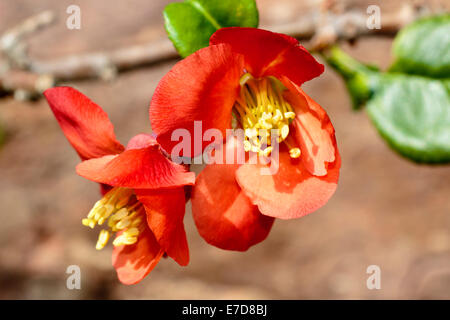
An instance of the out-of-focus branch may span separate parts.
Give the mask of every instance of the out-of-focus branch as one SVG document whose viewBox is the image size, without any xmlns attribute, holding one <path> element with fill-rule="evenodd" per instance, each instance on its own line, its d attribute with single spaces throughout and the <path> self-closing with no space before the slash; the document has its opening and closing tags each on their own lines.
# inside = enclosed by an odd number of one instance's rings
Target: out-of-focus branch
<svg viewBox="0 0 450 320">
<path fill-rule="evenodd" d="M 353 40 L 363 36 L 382 35 L 393 36 L 403 27 L 413 21 L 423 16 L 435 13 L 436 10 L 429 7 L 424 3 L 423 4 L 405 3 L 398 11 L 387 13 L 382 13 L 381 18 L 381 29 L 370 29 L 366 26 L 369 15 L 364 11 L 352 9 L 344 11 L 342 8 L 332 11 L 330 7 L 334 5 L 336 1 L 326 1 L 327 6 L 318 11 L 296 21 L 287 24 L 275 26 L 269 29 L 273 31 L 286 34 L 301 40 L 309 39 L 311 40 L 307 47 L 310 50 L 320 50 L 332 45 L 340 40 Z"/>
<path fill-rule="evenodd" d="M 89 53 L 71 56 L 49 61 L 32 61 L 30 67 L 31 72 L 52 74 L 56 78 L 62 80 L 70 80 L 76 78 L 94 77 L 98 76 L 104 79 L 110 79 L 119 71 L 159 62 L 163 60 L 179 57 L 168 39 L 162 39 L 157 41 L 131 47 L 121 48 L 107 52 Z M 266 29 L 290 35 L 300 39 L 313 39 L 313 45 L 311 49 L 316 49 L 334 43 L 338 40 L 345 39 L 352 39 L 360 36 L 374 34 L 383 34 L 392 35 L 405 25 L 421 16 L 423 12 L 415 9 L 412 5 L 406 5 L 398 12 L 383 15 L 381 29 L 368 29 L 366 25 L 368 14 L 361 11 L 352 11 L 341 14 L 326 14 L 326 20 L 323 19 L 324 15 L 318 12 L 298 20 L 299 21 L 290 24 L 267 27 Z"/>
<path fill-rule="evenodd" d="M 54 85 L 54 79 L 51 75 L 35 73 L 28 71 L 31 61 L 27 53 L 27 45 L 24 41 L 26 37 L 54 22 L 55 16 L 53 12 L 49 11 L 45 11 L 27 19 L 10 29 L 0 36 L 0 93 L 5 92 L 13 92 L 17 99 L 29 99 L 34 95 Z"/>
<path fill-rule="evenodd" d="M 54 13 L 50 11 L 45 11 L 25 20 L 16 26 L 6 31 L 0 38 L 0 51 L 12 66 L 23 68 L 28 64 L 29 60 L 26 52 L 27 48 L 26 44 L 23 41 L 25 37 L 51 24 L 55 19 Z"/>
<path fill-rule="evenodd" d="M 15 98 L 19 100 L 27 100 L 33 97 L 35 93 L 40 93 L 53 86 L 55 83 L 53 76 L 46 74 L 40 74 L 18 69 L 9 70 L 4 72 L 0 78 L 0 89 L 7 91 L 14 92 Z"/>
<path fill-rule="evenodd" d="M 0 91 L 13 91 L 17 98 L 26 98 L 42 91 L 58 82 L 76 79 L 98 77 L 102 79 L 112 79 L 120 71 L 144 66 L 179 57 L 170 41 L 166 38 L 134 46 L 115 49 L 110 51 L 79 54 L 46 61 L 40 61 L 28 57 L 23 39 L 28 35 L 51 23 L 54 19 L 54 15 L 47 11 L 28 19 L 0 36 Z M 420 4 L 414 3 L 404 4 L 398 11 L 390 13 L 382 13 L 381 20 L 381 29 L 370 29 L 366 26 L 368 15 L 365 11 L 349 10 L 344 8 L 336 9 L 335 5 L 343 3 L 333 0 L 324 0 L 320 9 L 298 20 L 284 25 L 268 26 L 263 26 L 263 28 L 273 31 L 290 35 L 299 39 L 310 39 L 307 48 L 311 50 L 321 50 L 341 40 L 352 40 L 362 36 L 371 35 L 393 35 L 405 25 L 424 15 L 437 13 L 425 3 Z"/>
<path fill-rule="evenodd" d="M 140 45 L 136 45 L 129 47 L 121 48 L 107 52 L 101 52 L 73 55 L 54 60 L 46 61 L 32 61 L 30 65 L 30 71 L 41 74 L 43 73 L 52 74 L 57 80 L 70 80 L 79 78 L 94 77 L 99 77 L 103 79 L 108 80 L 114 77 L 118 71 L 130 69 L 178 57 L 178 55 L 169 39 L 161 39 L 161 40 Z"/>
</svg>

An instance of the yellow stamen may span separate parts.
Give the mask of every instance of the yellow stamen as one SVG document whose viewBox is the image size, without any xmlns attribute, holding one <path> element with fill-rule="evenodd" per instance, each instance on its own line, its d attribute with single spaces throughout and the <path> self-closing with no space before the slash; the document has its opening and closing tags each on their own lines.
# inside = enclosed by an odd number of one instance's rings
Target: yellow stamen
<svg viewBox="0 0 450 320">
<path fill-rule="evenodd" d="M 249 73 L 245 73 L 240 79 L 241 91 L 239 96 L 234 106 L 236 119 L 245 131 L 244 150 L 254 152 L 260 155 L 269 156 L 274 148 L 271 145 L 271 134 L 276 134 L 278 143 L 285 142 L 289 149 L 290 156 L 297 159 L 301 154 L 300 149 L 289 145 L 286 140 L 289 136 L 290 130 L 289 126 L 296 116 L 290 104 L 284 99 L 283 94 L 285 88 L 280 81 L 272 77 L 267 77 L 259 79 L 255 79 Z"/>
<path fill-rule="evenodd" d="M 122 235 L 118 237 L 113 241 L 113 244 L 114 246 L 129 245 L 133 244 L 137 242 L 137 238 L 135 237 L 126 237 L 123 235 Z"/>
<path fill-rule="evenodd" d="M 286 140 L 285 143 L 289 150 L 290 157 L 294 159 L 299 158 L 301 154 L 301 152 L 300 148 L 291 146 L 291 143 Z"/>
<path fill-rule="evenodd" d="M 290 157 L 293 158 L 299 158 L 301 154 L 301 152 L 299 148 L 293 148 L 289 150 Z"/>
<path fill-rule="evenodd" d="M 98 200 L 85 219 L 82 219 L 82 224 L 93 229 L 97 225 L 101 225 L 107 220 L 108 229 L 104 229 L 100 231 L 96 247 L 97 251 L 103 249 L 106 245 L 110 238 L 113 232 L 123 231 L 113 242 L 113 246 L 133 244 L 137 242 L 139 234 L 144 230 L 145 226 L 143 215 L 145 211 L 141 203 L 137 201 L 132 189 L 116 187 L 107 193 L 99 202 Z"/>
<path fill-rule="evenodd" d="M 250 151 L 252 147 L 251 143 L 247 140 L 244 140 L 243 144 L 244 148 L 244 149 L 246 152 Z"/>
<path fill-rule="evenodd" d="M 289 126 L 285 124 L 281 128 L 281 141 L 285 140 L 287 137 L 289 133 Z"/>
<path fill-rule="evenodd" d="M 285 112 L 284 115 L 285 118 L 290 119 L 294 119 L 295 117 L 295 113 L 290 111 L 289 112 Z"/>
<path fill-rule="evenodd" d="M 133 237 L 138 235 L 139 233 L 139 229 L 134 227 L 135 228 L 131 228 L 124 232 L 124 236 L 125 235 L 129 237 Z"/>
<path fill-rule="evenodd" d="M 99 250 L 103 249 L 106 245 L 109 240 L 110 236 L 110 232 L 106 230 L 101 230 L 99 234 L 98 240 L 96 245 L 96 249 Z"/>
<path fill-rule="evenodd" d="M 263 155 L 267 157 L 270 156 L 271 153 L 273 149 L 273 147 L 268 147 L 264 149 L 263 154 Z"/>
</svg>

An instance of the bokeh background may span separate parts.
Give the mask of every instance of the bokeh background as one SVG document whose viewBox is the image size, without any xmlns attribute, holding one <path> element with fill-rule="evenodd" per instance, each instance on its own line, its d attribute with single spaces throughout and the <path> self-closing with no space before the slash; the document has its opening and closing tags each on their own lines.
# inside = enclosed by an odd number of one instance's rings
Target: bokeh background
<svg viewBox="0 0 450 320">
<path fill-rule="evenodd" d="M 134 286 L 120 285 L 111 264 L 111 245 L 100 252 L 95 250 L 97 233 L 81 225 L 81 220 L 99 197 L 98 186 L 76 175 L 74 168 L 79 159 L 66 140 L 45 101 L 21 102 L 9 97 L 0 99 L 0 122 L 6 133 L 6 142 L 0 149 L 0 299 L 23 299 L 336 299 L 383 299 L 450 298 L 450 167 L 416 165 L 398 156 L 380 138 L 364 112 L 353 112 L 343 81 L 327 66 L 324 75 L 304 85 L 306 91 L 328 111 L 334 125 L 342 158 L 341 178 L 337 192 L 325 207 L 306 217 L 291 221 L 277 220 L 267 240 L 243 253 L 224 251 L 206 244 L 196 231 L 188 205 L 185 221 L 192 259 L 188 267 L 179 267 L 172 259 L 164 259 L 144 281 Z M 162 15 L 166 0 L 134 0 L 120 1 L 98 0 L 0 0 L 0 34 L 23 19 L 47 9 L 55 10 L 59 21 L 29 39 L 31 56 L 41 59 L 51 59 L 71 54 L 110 49 L 165 37 Z M 70 82 L 106 110 L 115 126 L 118 138 L 124 143 L 137 132 L 150 132 L 148 105 L 159 79 L 172 67 L 176 60 L 165 62 L 121 74 L 113 81 L 90 80 Z M 262 27 L 276 25 L 306 16 L 318 1 L 278 0 L 257 0 Z M 392 37 L 362 37 L 354 45 L 342 44 L 346 51 L 365 62 L 372 62 L 385 68 L 389 65 Z M 68 30 L 65 25 L 66 8 L 71 4 L 80 5 L 82 12 L 82 30 Z M 80 265 L 82 276 L 81 290 L 67 290 L 65 269 L 71 264 Z M 373 264 L 381 267 L 381 290 L 368 290 L 366 286 L 366 268 Z M 383 14 L 397 9 L 404 1 L 354 1 L 349 4 L 364 11 L 368 4 L 379 4 Z M 450 5 L 448 0 L 437 3 Z"/>
</svg>

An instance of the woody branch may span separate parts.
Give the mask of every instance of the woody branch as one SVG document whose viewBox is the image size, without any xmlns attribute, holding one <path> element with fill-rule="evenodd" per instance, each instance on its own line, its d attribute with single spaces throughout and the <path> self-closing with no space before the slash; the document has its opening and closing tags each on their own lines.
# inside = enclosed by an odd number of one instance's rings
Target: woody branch
<svg viewBox="0 0 450 320">
<path fill-rule="evenodd" d="M 45 61 L 36 60 L 28 56 L 24 40 L 27 36 L 48 25 L 54 21 L 54 15 L 47 11 L 28 19 L 5 33 L 0 39 L 0 91 L 15 93 L 16 98 L 25 99 L 37 94 L 59 82 L 79 79 L 96 77 L 108 80 L 114 78 L 118 72 L 153 64 L 178 57 L 170 41 L 165 38 L 147 43 L 108 51 L 72 55 L 56 59 Z M 287 24 L 271 26 L 263 26 L 263 28 L 276 32 L 287 34 L 301 40 L 309 40 L 306 47 L 311 50 L 321 50 L 341 40 L 352 40 L 363 36 L 380 35 L 392 36 L 405 25 L 424 15 L 436 13 L 436 9 L 429 7 L 426 3 L 418 4 L 405 4 L 398 11 L 383 14 L 381 29 L 369 29 L 366 24 L 368 16 L 365 11 L 336 9 L 336 2 L 328 0 L 323 2 L 322 7 L 307 16 Z"/>
</svg>

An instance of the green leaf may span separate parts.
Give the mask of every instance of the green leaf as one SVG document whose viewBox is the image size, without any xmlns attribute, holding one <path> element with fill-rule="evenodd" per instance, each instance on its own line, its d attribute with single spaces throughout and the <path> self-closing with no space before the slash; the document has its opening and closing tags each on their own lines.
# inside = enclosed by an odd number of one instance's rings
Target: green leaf
<svg viewBox="0 0 450 320">
<path fill-rule="evenodd" d="M 220 28 L 236 26 L 247 27 L 258 27 L 258 12 L 255 0 L 185 0 L 187 1 L 168 4 L 164 10 L 165 27 L 170 39 L 181 56 L 185 57 L 202 48 L 208 46 L 211 35 Z"/>
<path fill-rule="evenodd" d="M 404 28 L 396 37 L 393 47 L 394 61 L 390 69 L 392 71 L 426 76 L 440 78 L 446 78 L 450 77 L 450 13 L 438 16 L 430 17 L 421 19 Z"/>
<path fill-rule="evenodd" d="M 377 74 L 372 76 L 378 77 L 378 87 L 367 105 L 367 111 L 372 121 L 380 133 L 390 145 L 402 155 L 417 162 L 428 163 L 443 163 L 450 162 L 450 94 L 449 87 L 442 81 L 420 77 L 400 75 L 387 75 Z"/>
<path fill-rule="evenodd" d="M 379 132 L 392 148 L 402 155 L 414 161 L 422 163 L 450 163 L 450 79 L 441 79 L 398 73 L 382 73 L 366 66 L 352 58 L 338 48 L 332 48 L 326 57 L 327 61 L 345 80 L 355 106 L 359 108 L 366 103 L 368 114 Z"/>
<path fill-rule="evenodd" d="M 383 73 L 370 68 L 350 57 L 338 48 L 333 48 L 326 58 L 329 64 L 344 77 L 355 107 L 359 108 L 366 104 L 368 114 L 378 131 L 391 147 L 402 155 L 414 161 L 424 163 L 450 163 L 450 14 L 431 17 L 418 20 L 405 28 L 397 35 L 393 45 L 394 61 L 388 73 Z"/>
</svg>

